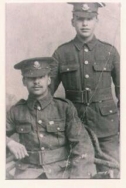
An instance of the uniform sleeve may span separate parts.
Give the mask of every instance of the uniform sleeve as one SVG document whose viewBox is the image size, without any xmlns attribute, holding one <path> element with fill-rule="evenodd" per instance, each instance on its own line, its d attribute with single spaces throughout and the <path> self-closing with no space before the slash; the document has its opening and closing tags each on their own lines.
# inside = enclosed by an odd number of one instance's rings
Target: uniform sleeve
<svg viewBox="0 0 126 188">
<path fill-rule="evenodd" d="M 69 157 L 71 166 L 71 171 L 70 178 L 90 178 L 90 176 L 95 174 L 96 172 L 95 166 L 94 163 L 94 150 L 89 136 L 86 130 L 82 124 L 80 120 L 77 115 L 77 112 L 75 108 L 70 101 L 70 105 L 67 112 L 67 124 L 66 133 L 67 137 L 70 147 L 71 148 Z"/>
<path fill-rule="evenodd" d="M 13 109 L 12 108 L 7 112 L 6 119 L 6 146 L 10 140 L 13 140 L 9 137 L 15 133 L 15 127 L 14 118 Z"/>
<path fill-rule="evenodd" d="M 115 86 L 115 90 L 116 96 L 118 100 L 118 108 L 120 105 L 120 58 L 119 54 L 115 48 L 113 48 L 113 65 L 112 76 L 113 82 Z"/>
<path fill-rule="evenodd" d="M 56 60 L 54 62 L 51 66 L 51 83 L 50 88 L 52 96 L 53 95 L 57 89 L 61 81 L 60 72 L 59 71 L 59 67 L 60 59 L 58 54 L 58 50 L 56 50 L 53 55 L 53 58 Z"/>
</svg>

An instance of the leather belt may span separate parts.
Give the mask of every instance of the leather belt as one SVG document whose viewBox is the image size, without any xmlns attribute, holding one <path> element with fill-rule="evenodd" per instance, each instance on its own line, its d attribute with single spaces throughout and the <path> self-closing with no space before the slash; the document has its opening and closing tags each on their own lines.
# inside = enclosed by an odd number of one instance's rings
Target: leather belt
<svg viewBox="0 0 126 188">
<path fill-rule="evenodd" d="M 87 104 L 93 102 L 99 102 L 99 101 L 112 99 L 112 95 L 111 88 L 103 88 L 105 89 L 90 90 L 91 89 L 87 90 L 80 91 L 72 90 L 66 90 L 66 98 L 72 101 L 73 102 L 82 103 Z"/>
<path fill-rule="evenodd" d="M 46 150 L 46 149 L 43 151 L 28 151 L 29 156 L 22 160 L 25 163 L 27 163 L 39 165 L 44 165 L 56 162 L 67 159 L 68 155 L 68 152 L 66 148 L 64 147 L 60 147 L 62 148 L 58 148 L 53 150 Z"/>
</svg>

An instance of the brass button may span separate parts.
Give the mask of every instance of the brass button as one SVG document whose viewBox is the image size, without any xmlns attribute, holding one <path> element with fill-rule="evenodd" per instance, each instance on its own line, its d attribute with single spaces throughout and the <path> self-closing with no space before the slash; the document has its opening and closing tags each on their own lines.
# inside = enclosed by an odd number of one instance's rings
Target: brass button
<svg viewBox="0 0 126 188">
<path fill-rule="evenodd" d="M 104 67 L 103 70 L 106 70 L 106 67 Z"/>
<path fill-rule="evenodd" d="M 41 150 L 44 151 L 46 149 L 43 147 L 41 147 Z"/>
<path fill-rule="evenodd" d="M 36 108 L 39 110 L 41 110 L 41 107 L 39 106 Z"/>
<path fill-rule="evenodd" d="M 86 52 L 88 52 L 88 49 L 86 48 L 83 50 Z"/>
<path fill-rule="evenodd" d="M 40 137 L 43 138 L 45 136 L 42 134 L 40 134 Z"/>
<path fill-rule="evenodd" d="M 21 128 L 21 132 L 22 131 L 25 129 Z"/>
<path fill-rule="evenodd" d="M 68 71 L 71 69 L 67 68 L 67 72 Z"/>
<path fill-rule="evenodd" d="M 60 130 L 60 127 L 58 127 L 57 130 Z"/>
<path fill-rule="evenodd" d="M 85 90 L 89 91 L 90 89 L 89 88 L 85 88 Z"/>
<path fill-rule="evenodd" d="M 87 153 L 83 154 L 81 156 L 82 160 L 83 159 L 87 158 Z"/>
<path fill-rule="evenodd" d="M 108 112 L 113 113 L 113 111 L 111 110 Z"/>
<path fill-rule="evenodd" d="M 41 124 L 42 124 L 42 120 L 38 120 L 38 123 Z"/>
<path fill-rule="evenodd" d="M 87 103 L 87 106 L 91 105 L 89 104 L 91 103 Z"/>
<path fill-rule="evenodd" d="M 89 75 L 87 74 L 86 73 L 85 78 L 89 78 Z"/>
<path fill-rule="evenodd" d="M 87 64 L 90 62 L 86 61 L 83 63 Z"/>
<path fill-rule="evenodd" d="M 111 119 L 111 123 L 112 122 L 115 120 Z"/>
</svg>

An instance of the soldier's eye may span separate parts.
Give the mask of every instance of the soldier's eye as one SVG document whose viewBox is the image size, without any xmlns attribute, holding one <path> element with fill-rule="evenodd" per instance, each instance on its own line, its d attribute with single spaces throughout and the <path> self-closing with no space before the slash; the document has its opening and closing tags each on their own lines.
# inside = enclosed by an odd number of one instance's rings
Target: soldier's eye
<svg viewBox="0 0 126 188">
<path fill-rule="evenodd" d="M 41 76 L 41 77 L 38 78 L 41 79 L 45 76 Z"/>
</svg>

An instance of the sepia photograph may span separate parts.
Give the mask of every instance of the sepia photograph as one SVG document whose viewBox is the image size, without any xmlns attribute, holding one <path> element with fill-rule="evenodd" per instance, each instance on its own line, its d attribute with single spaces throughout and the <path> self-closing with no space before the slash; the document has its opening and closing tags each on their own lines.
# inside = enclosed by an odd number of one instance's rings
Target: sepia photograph
<svg viewBox="0 0 126 188">
<path fill-rule="evenodd" d="M 12 180 L 91 180 L 121 180 L 120 155 L 121 136 L 120 133 L 120 80 L 121 32 L 121 2 L 93 2 L 89 1 L 59 2 L 15 2 L 5 2 L 5 88 L 6 96 L 5 100 L 6 116 L 5 135 L 6 139 L 5 148 L 5 180 Z"/>
</svg>

